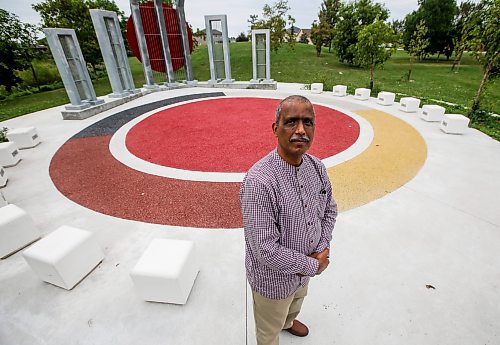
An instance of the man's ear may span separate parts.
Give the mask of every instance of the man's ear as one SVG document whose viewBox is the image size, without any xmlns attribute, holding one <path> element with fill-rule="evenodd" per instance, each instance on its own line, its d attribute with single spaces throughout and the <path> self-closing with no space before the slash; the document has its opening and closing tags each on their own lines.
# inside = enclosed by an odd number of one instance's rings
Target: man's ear
<svg viewBox="0 0 500 345">
<path fill-rule="evenodd" d="M 275 136 L 276 137 L 277 137 L 276 130 L 277 132 L 277 127 L 276 123 L 273 123 L 272 126 L 272 130 Z"/>
</svg>

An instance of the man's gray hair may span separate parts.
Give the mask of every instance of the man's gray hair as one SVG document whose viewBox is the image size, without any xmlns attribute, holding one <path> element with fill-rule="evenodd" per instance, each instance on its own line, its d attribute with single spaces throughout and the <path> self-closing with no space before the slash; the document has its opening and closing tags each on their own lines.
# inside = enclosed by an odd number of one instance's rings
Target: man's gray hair
<svg viewBox="0 0 500 345">
<path fill-rule="evenodd" d="M 314 108 L 312 104 L 309 99 L 304 96 L 300 95 L 291 95 L 282 100 L 277 107 L 275 115 L 275 123 L 277 127 L 279 124 L 282 107 L 286 102 L 290 102 L 295 101 L 305 103 L 310 105 L 312 110 L 313 116 L 314 114 Z"/>
</svg>

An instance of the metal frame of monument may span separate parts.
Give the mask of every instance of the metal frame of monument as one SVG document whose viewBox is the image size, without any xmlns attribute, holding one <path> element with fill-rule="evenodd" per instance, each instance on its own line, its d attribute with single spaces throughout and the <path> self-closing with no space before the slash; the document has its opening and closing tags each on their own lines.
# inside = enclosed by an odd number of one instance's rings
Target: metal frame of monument
<svg viewBox="0 0 500 345">
<path fill-rule="evenodd" d="M 133 94 L 139 93 L 141 91 L 135 88 L 123 40 L 117 15 L 115 12 L 111 11 L 96 9 L 91 9 L 90 13 L 97 37 L 113 93 L 107 96 L 114 98 L 121 98 Z"/>
<path fill-rule="evenodd" d="M 139 0 L 130 0 L 131 15 L 133 19 L 134 23 L 134 28 L 141 57 L 141 60 L 145 77 L 146 84 L 142 86 L 147 89 L 156 89 L 159 87 L 155 82 L 153 77 L 153 73 L 150 61 L 146 43 L 144 36 L 144 32 L 142 22 L 139 6 Z"/>
<path fill-rule="evenodd" d="M 172 62 L 171 54 L 169 45 L 167 28 L 165 24 L 165 20 L 163 11 L 162 6 L 162 0 L 154 0 L 154 5 L 156 17 L 159 24 L 159 28 L 160 36 L 162 43 L 162 50 L 164 58 L 165 66 L 167 73 L 167 79 L 169 85 L 176 85 L 176 79 L 173 67 Z"/>
<path fill-rule="evenodd" d="M 71 104 L 64 107 L 69 111 L 81 110 L 104 103 L 104 100 L 97 99 L 85 61 L 74 30 L 72 29 L 46 28 L 44 32 L 55 62 L 60 74 Z"/>
<path fill-rule="evenodd" d="M 209 60 L 211 79 L 209 80 L 209 84 L 214 84 L 218 83 L 222 79 L 217 74 L 216 63 L 223 61 L 225 74 L 222 83 L 232 83 L 235 81 L 231 77 L 231 71 L 230 54 L 228 33 L 227 24 L 227 15 L 209 15 L 205 17 L 206 35 L 206 39 L 208 46 L 208 50 Z M 212 23 L 221 21 L 221 26 L 223 49 L 223 60 L 219 61 L 215 59 L 215 47 L 213 34 L 212 29 Z"/>
<path fill-rule="evenodd" d="M 270 66 L 270 29 L 257 29 L 252 31 L 252 52 L 253 74 L 253 78 L 250 83 L 274 83 L 273 79 L 271 79 Z M 264 73 L 261 73 L 262 69 L 265 65 Z M 262 64 L 262 58 L 265 61 Z"/>
<path fill-rule="evenodd" d="M 197 81 L 194 78 L 192 68 L 192 63 L 190 51 L 189 40 L 185 16 L 184 5 L 184 0 L 175 0 L 175 6 L 181 33 L 183 45 L 183 49 L 185 62 L 187 85 L 196 85 Z"/>
<path fill-rule="evenodd" d="M 139 5 L 140 0 L 130 0 L 131 14 L 134 22 L 134 26 L 146 81 L 145 88 L 150 89 L 155 89 L 159 87 L 155 82 L 153 76 L 153 72 L 147 48 Z M 154 4 L 155 12 L 159 28 L 160 37 L 162 42 L 162 51 L 165 63 L 166 71 L 166 80 L 167 86 L 174 86 L 178 85 L 173 68 L 170 50 L 168 42 L 168 33 L 163 13 L 162 0 L 154 0 Z M 184 0 L 175 0 L 175 7 L 181 35 L 186 75 L 186 84 L 190 85 L 194 85 L 197 81 L 193 79 L 192 64 L 189 48 L 189 42 L 184 10 Z"/>
</svg>

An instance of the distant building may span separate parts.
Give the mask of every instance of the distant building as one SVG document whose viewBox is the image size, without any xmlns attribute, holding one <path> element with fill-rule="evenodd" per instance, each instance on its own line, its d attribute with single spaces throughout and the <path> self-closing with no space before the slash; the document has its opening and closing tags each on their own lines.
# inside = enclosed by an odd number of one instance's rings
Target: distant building
<svg viewBox="0 0 500 345">
<path fill-rule="evenodd" d="M 309 29 L 302 29 L 294 26 L 293 28 L 293 32 L 295 36 L 295 40 L 298 42 L 300 41 L 302 35 L 306 35 L 308 43 L 309 44 L 313 44 L 310 37 L 311 33 L 311 30 Z M 291 28 L 289 28 L 288 30 L 287 28 L 287 32 L 290 33 Z"/>
<path fill-rule="evenodd" d="M 197 44 L 200 45 L 206 45 L 206 31 L 205 29 L 200 31 L 204 34 L 203 35 L 195 36 L 193 35 L 194 40 L 199 43 Z M 214 29 L 212 31 L 213 38 L 215 43 L 221 43 L 223 42 L 222 33 L 221 31 Z"/>
<path fill-rule="evenodd" d="M 308 42 L 308 44 L 313 44 L 311 38 L 311 29 L 300 29 L 300 31 L 298 35 L 296 37 L 296 41 L 300 41 L 302 35 L 306 35 Z"/>
</svg>

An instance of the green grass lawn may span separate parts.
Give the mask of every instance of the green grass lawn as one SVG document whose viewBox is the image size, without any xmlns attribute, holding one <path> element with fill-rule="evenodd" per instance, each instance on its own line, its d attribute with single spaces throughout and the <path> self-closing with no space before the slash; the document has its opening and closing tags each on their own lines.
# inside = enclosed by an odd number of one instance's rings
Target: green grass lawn
<svg viewBox="0 0 500 345">
<path fill-rule="evenodd" d="M 482 75 L 481 68 L 472 57 L 465 54 L 459 72 L 451 72 L 452 61 L 447 61 L 443 58 L 436 62 L 436 57 L 413 64 L 411 82 L 406 81 L 406 74 L 409 68 L 409 57 L 405 52 L 397 51 L 382 69 L 376 70 L 374 88 L 372 95 L 379 91 L 389 91 L 399 93 L 398 98 L 403 95 L 411 95 L 422 99 L 423 104 L 437 103 L 435 100 L 457 104 L 458 106 L 443 105 L 450 112 L 466 114 L 479 85 Z M 369 86 L 369 70 L 354 67 L 339 62 L 337 57 L 326 49 L 319 58 L 316 54 L 315 49 L 312 45 L 296 44 L 294 51 L 285 46 L 276 53 L 271 53 L 271 77 L 280 82 L 296 82 L 308 84 L 315 82 L 323 82 L 326 90 L 330 90 L 336 84 L 348 85 L 348 92 L 352 94 L 355 88 Z M 0 101 L 0 121 L 10 118 L 55 106 L 69 103 L 65 90 L 62 88 L 55 90 L 23 96 L 8 100 Z M 231 44 L 231 59 L 232 77 L 237 80 L 250 80 L 252 76 L 251 44 L 246 42 Z M 192 53 L 193 72 L 196 79 L 202 81 L 210 79 L 207 46 L 200 46 Z M 482 102 L 482 110 L 500 114 L 500 82 L 496 81 L 489 85 Z M 474 126 L 500 141 L 500 118 L 486 118 L 474 122 Z M 141 63 L 135 58 L 130 58 L 129 61 L 136 86 L 140 87 L 145 83 Z M 106 76 L 94 82 L 94 87 L 98 96 L 106 95 L 112 91 Z"/>
</svg>

